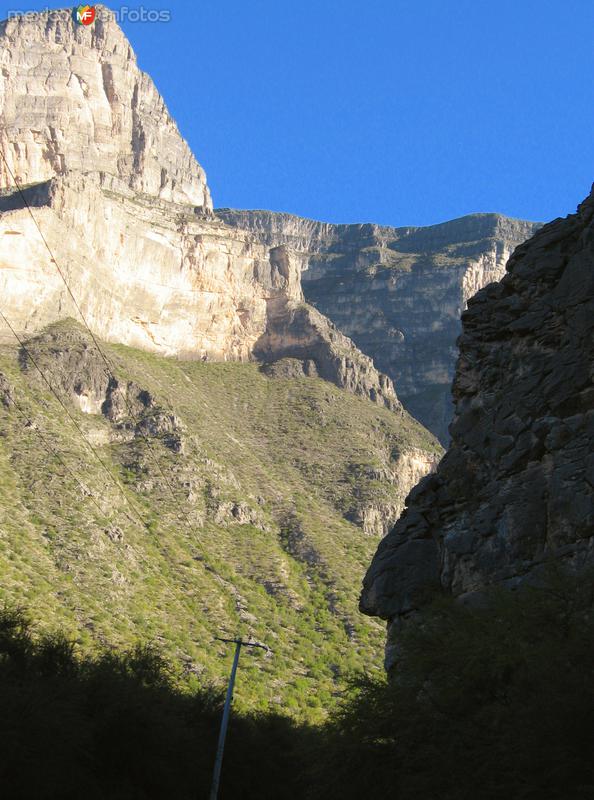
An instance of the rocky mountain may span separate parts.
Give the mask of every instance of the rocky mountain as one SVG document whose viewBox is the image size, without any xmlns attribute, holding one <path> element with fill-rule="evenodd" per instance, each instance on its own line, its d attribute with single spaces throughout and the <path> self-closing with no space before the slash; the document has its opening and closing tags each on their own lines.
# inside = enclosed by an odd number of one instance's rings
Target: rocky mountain
<svg viewBox="0 0 594 800">
<path fill-rule="evenodd" d="M 228 671 L 223 649 L 211 646 L 215 635 L 240 633 L 266 640 L 275 654 L 263 664 L 247 657 L 241 703 L 252 709 L 274 703 L 290 713 L 319 718 L 343 683 L 344 670 L 361 666 L 381 645 L 381 626 L 357 614 L 358 580 L 376 545 L 401 513 L 407 493 L 439 461 L 439 442 L 401 407 L 391 381 L 330 320 L 303 299 L 300 260 L 285 245 L 270 245 L 214 216 L 206 179 L 110 11 L 99 5 L 93 26 L 74 26 L 71 10 L 19 16 L 0 25 L 0 146 L 3 157 L 0 175 L 0 496 L 0 601 L 25 606 L 42 631 L 62 627 L 89 651 L 98 644 L 124 648 L 139 639 L 154 642 L 186 667 L 188 681 L 224 681 Z"/>
<path fill-rule="evenodd" d="M 21 186 L 58 264 L 67 272 L 78 302 L 93 330 L 104 338 L 168 355 L 219 360 L 313 359 L 318 375 L 397 411 L 399 407 L 392 381 L 396 381 L 407 409 L 446 442 L 451 412 L 449 397 L 460 314 L 470 294 L 500 275 L 513 248 L 533 232 L 537 225 L 494 215 L 475 215 L 428 228 L 390 228 L 373 225 L 330 225 L 270 212 L 213 211 L 206 176 L 180 134 L 152 80 L 139 69 L 131 46 L 108 9 L 98 5 L 96 22 L 88 28 L 72 24 L 71 10 L 15 17 L 0 26 L 0 145 L 6 161 L 0 164 L 0 284 L 17 330 L 29 333 L 77 312 L 15 185 Z"/>
<path fill-rule="evenodd" d="M 5 160 L 0 171 L 0 291 L 14 327 L 27 334 L 40 330 L 49 323 L 78 313 L 55 266 L 61 267 L 91 328 L 100 337 L 168 355 L 217 360 L 273 359 L 312 353 L 319 375 L 396 411 L 400 408 L 390 379 L 378 374 L 370 359 L 318 312 L 304 304 L 299 266 L 283 246 L 266 247 L 251 234 L 214 219 L 205 174 L 190 152 L 150 78 L 139 70 L 130 45 L 108 8 L 96 6 L 96 21 L 90 28 L 73 24 L 71 10 L 14 17 L 0 26 L 0 143 Z M 36 210 L 32 219 L 23 199 Z M 49 244 L 53 257 L 48 253 L 41 234 Z"/>
<path fill-rule="evenodd" d="M 454 343 L 460 332 L 460 317 L 469 298 L 485 285 L 503 277 L 506 262 L 515 248 L 535 232 L 540 224 L 508 218 L 497 214 L 475 214 L 441 224 L 425 227 L 390 228 L 371 224 L 355 225 L 332 225 L 274 212 L 218 209 L 217 216 L 236 228 L 254 233 L 267 247 L 282 246 L 289 251 L 302 271 L 302 285 L 306 300 L 329 318 L 394 381 L 400 398 L 409 412 L 437 435 L 445 444 L 453 411 L 450 393 L 457 351 Z"/>
<path fill-rule="evenodd" d="M 578 569 L 594 562 L 594 192 L 578 209 L 577 213 L 546 225 L 513 253 L 503 279 L 482 289 L 470 301 L 462 318 L 463 328 L 453 390 L 455 409 L 451 446 L 434 474 L 424 478 L 408 497 L 405 513 L 380 545 L 365 579 L 360 609 L 389 621 L 387 664 L 393 663 L 393 645 L 400 619 L 421 606 L 426 589 L 440 588 L 458 597 L 471 598 L 492 584 L 511 587 L 536 578 L 549 560 Z"/>
<path fill-rule="evenodd" d="M 23 184 L 38 183 L 72 172 L 85 173 L 103 172 L 116 177 L 136 192 L 183 205 L 192 205 L 207 213 L 213 209 L 205 174 L 181 136 L 152 80 L 138 68 L 133 50 L 110 12 L 104 6 L 97 6 L 96 22 L 89 28 L 74 25 L 71 9 L 36 15 L 15 16 L 0 26 L 0 114 L 2 121 L 0 145 L 11 170 Z M 3 163 L 0 172 L 3 187 L 13 186 Z"/>
</svg>

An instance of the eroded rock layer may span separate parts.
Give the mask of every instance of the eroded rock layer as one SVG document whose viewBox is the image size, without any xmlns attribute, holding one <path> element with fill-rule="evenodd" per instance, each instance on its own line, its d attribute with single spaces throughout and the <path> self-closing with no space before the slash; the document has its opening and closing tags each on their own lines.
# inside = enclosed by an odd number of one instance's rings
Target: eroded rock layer
<svg viewBox="0 0 594 800">
<path fill-rule="evenodd" d="M 407 498 L 407 507 L 397 524 L 381 543 L 366 576 L 361 602 L 363 612 L 390 620 L 394 632 L 399 618 L 418 608 L 427 587 L 440 587 L 456 596 L 470 596 L 493 584 L 512 586 L 536 576 L 547 560 L 563 561 L 578 568 L 594 560 L 594 193 L 579 207 L 577 214 L 549 223 L 513 253 L 502 281 L 489 285 L 470 300 L 465 315 L 453 391 L 455 417 L 450 429 L 453 442 L 435 473 L 423 479 Z M 389 635 L 388 666 L 392 660 Z"/>
<path fill-rule="evenodd" d="M 300 263 L 305 299 L 330 319 L 395 382 L 399 396 L 408 411 L 445 442 L 448 438 L 447 428 L 453 412 L 450 394 L 456 356 L 455 341 L 460 332 L 460 316 L 469 297 L 485 285 L 503 277 L 506 262 L 516 246 L 533 234 L 540 225 L 493 214 L 477 214 L 429 227 L 392 228 L 375 225 L 331 225 L 280 213 L 222 209 L 215 213 L 228 224 L 251 232 L 270 247 L 283 246 Z"/>
</svg>

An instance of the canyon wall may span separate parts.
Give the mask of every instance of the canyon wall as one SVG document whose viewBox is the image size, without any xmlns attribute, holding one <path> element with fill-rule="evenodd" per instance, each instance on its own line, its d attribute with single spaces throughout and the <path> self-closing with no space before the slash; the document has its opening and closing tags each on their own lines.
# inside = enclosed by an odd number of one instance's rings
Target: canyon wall
<svg viewBox="0 0 594 800">
<path fill-rule="evenodd" d="M 453 389 L 455 416 L 451 428 L 452 444 L 433 475 L 425 477 L 407 498 L 407 509 L 380 546 L 365 578 L 360 610 L 389 620 L 387 666 L 393 664 L 395 638 L 401 618 L 420 608 L 428 589 L 439 589 L 470 600 L 490 585 L 513 587 L 525 581 L 537 579 L 547 562 L 563 563 L 577 570 L 594 561 L 594 193 L 571 216 L 549 223 L 515 251 L 502 281 L 489 285 L 472 298 L 462 318 L 463 330 Z"/>
<path fill-rule="evenodd" d="M 452 412 L 450 391 L 456 356 L 455 341 L 460 332 L 460 317 L 468 298 L 485 285 L 503 276 L 506 262 L 516 246 L 532 235 L 539 225 L 494 214 L 476 214 L 430 227 L 392 228 L 369 224 L 351 225 L 334 225 L 271 212 L 218 209 L 217 216 L 235 227 L 252 232 L 267 246 L 285 246 L 301 266 L 304 298 L 330 319 L 395 382 L 398 394 L 408 411 L 446 443 Z"/>
<path fill-rule="evenodd" d="M 131 46 L 109 10 L 97 5 L 96 21 L 90 28 L 73 24 L 72 9 L 17 16 L 0 24 L 0 146 L 10 169 L 23 184 L 40 182 L 70 172 L 104 172 L 118 177 L 133 190 L 171 201 L 193 205 L 207 213 L 213 208 L 205 174 L 180 134 L 151 78 L 140 70 Z M 12 187 L 12 180 L 3 163 L 0 167 L 0 179 L 2 187 Z"/>
<path fill-rule="evenodd" d="M 391 381 L 320 313 L 304 304 L 300 264 L 283 246 L 268 246 L 253 235 L 214 218 L 205 174 L 183 139 L 150 78 L 139 70 L 131 47 L 109 10 L 98 5 L 96 22 L 88 28 L 74 25 L 71 11 L 33 14 L 3 22 L 0 28 L 0 145 L 4 158 L 0 171 L 0 288 L 3 310 L 16 330 L 27 335 L 62 317 L 81 318 L 57 270 L 62 270 L 91 329 L 105 339 L 184 358 L 220 360 L 273 360 L 285 356 L 314 358 L 318 375 L 391 409 L 401 411 Z M 3 339 L 12 335 L 2 326 Z"/>
</svg>

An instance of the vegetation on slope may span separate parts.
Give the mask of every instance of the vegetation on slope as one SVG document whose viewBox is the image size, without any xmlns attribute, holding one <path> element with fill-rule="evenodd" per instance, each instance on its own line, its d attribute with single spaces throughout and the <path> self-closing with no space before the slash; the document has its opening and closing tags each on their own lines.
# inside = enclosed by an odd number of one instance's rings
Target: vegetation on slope
<svg viewBox="0 0 594 800">
<path fill-rule="evenodd" d="M 269 379 L 253 364 L 214 364 L 166 359 L 121 346 L 104 346 L 121 386 L 111 394 L 102 361 L 84 332 L 69 321 L 54 325 L 26 346 L 97 453 L 93 454 L 24 352 L 4 347 L 0 352 L 0 368 L 5 386 L 0 412 L 0 599 L 25 605 L 42 630 L 62 629 L 88 653 L 99 645 L 125 649 L 140 641 L 156 643 L 166 656 L 184 665 L 181 680 L 189 686 L 224 685 L 232 656 L 229 647 L 213 640 L 215 635 L 251 635 L 269 644 L 273 654 L 244 653 L 236 693 L 238 707 L 251 710 L 272 707 L 301 718 L 321 719 L 343 686 L 345 673 L 370 665 L 379 670 L 385 630 L 381 624 L 357 613 L 357 597 L 362 576 L 378 541 L 350 521 L 368 507 L 394 520 L 410 485 L 398 473 L 402 452 L 435 457 L 441 451 L 433 438 L 407 415 L 399 416 L 315 378 Z M 121 405 L 121 389 L 127 396 L 134 415 Z"/>
<path fill-rule="evenodd" d="M 399 639 L 399 658 L 390 682 L 362 677 L 325 732 L 326 754 L 312 778 L 313 798 L 362 798 L 371 792 L 378 797 L 396 796 L 401 800 L 500 800 L 585 800 L 594 796 L 594 573 L 578 575 L 563 572 L 556 564 L 542 579 L 539 587 L 526 587 L 514 593 L 499 590 L 485 596 L 484 607 L 467 608 L 449 598 L 437 598 L 414 624 L 406 625 Z"/>
<path fill-rule="evenodd" d="M 356 679 L 327 724 L 313 727 L 270 712 L 232 713 L 220 797 L 250 800 L 359 800 L 364 797 L 397 797 L 401 800 L 559 800 L 585 800 L 594 794 L 594 616 L 593 575 L 577 578 L 552 574 L 541 588 L 492 596 L 487 607 L 470 609 L 440 599 L 423 616 L 423 624 L 409 627 L 401 637 L 399 666 L 391 682 L 366 676 Z M 207 798 L 221 712 L 221 697 L 206 687 L 183 693 L 173 671 L 154 649 L 140 647 L 123 654 L 105 653 L 84 657 L 61 635 L 37 635 L 18 612 L 0 612 L 0 781 L 6 798 L 25 800 L 146 800 Z"/>
</svg>

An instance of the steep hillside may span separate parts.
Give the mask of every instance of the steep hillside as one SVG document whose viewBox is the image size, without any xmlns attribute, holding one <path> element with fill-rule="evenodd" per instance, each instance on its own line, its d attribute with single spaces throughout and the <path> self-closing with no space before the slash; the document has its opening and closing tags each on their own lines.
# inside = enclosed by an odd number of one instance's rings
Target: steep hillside
<svg viewBox="0 0 594 800">
<path fill-rule="evenodd" d="M 471 299 L 465 313 L 454 387 L 455 417 L 451 427 L 452 443 L 435 474 L 425 478 L 407 498 L 407 509 L 390 534 L 382 541 L 365 579 L 361 609 L 389 620 L 395 635 L 399 618 L 419 606 L 427 588 L 439 587 L 457 596 L 470 596 L 493 584 L 513 587 L 540 574 L 543 564 L 551 560 L 578 569 L 594 561 L 594 195 L 590 195 L 574 215 L 551 222 L 515 251 L 502 281 L 488 286 Z M 392 660 L 389 640 L 388 663 Z"/>
<path fill-rule="evenodd" d="M 533 234 L 540 225 L 493 214 L 476 214 L 430 227 L 391 228 L 374 225 L 332 225 L 274 212 L 221 209 L 216 211 L 217 216 L 228 224 L 253 233 L 265 246 L 284 246 L 300 264 L 304 297 L 330 319 L 395 382 L 399 397 L 411 414 L 446 442 L 453 409 L 449 398 L 457 351 L 454 343 L 460 332 L 460 316 L 469 297 L 485 285 L 503 276 L 506 262 L 516 246 Z"/>
<path fill-rule="evenodd" d="M 238 702 L 248 709 L 271 702 L 295 714 L 319 716 L 350 666 L 362 665 L 381 640 L 379 625 L 358 618 L 355 587 L 377 541 L 397 519 L 409 488 L 433 467 L 441 450 L 433 437 L 403 411 L 391 381 L 328 318 L 304 301 L 299 260 L 283 246 L 271 245 L 214 217 L 205 174 L 180 134 L 150 78 L 139 70 L 133 51 L 111 11 L 100 5 L 90 28 L 74 25 L 71 9 L 18 16 L 0 25 L 0 355 L 0 596 L 10 603 L 23 603 L 44 628 L 65 624 L 87 649 L 97 642 L 121 647 L 136 639 L 154 639 L 186 666 L 189 679 L 219 680 L 228 673 L 224 646 L 213 643 L 215 634 L 239 632 L 265 640 L 275 653 L 264 661 L 248 656 Z M 112 365 L 105 364 L 88 331 L 104 340 Z"/>
<path fill-rule="evenodd" d="M 229 669 L 228 650 L 212 637 L 240 632 L 267 642 L 274 653 L 269 657 L 245 654 L 236 700 L 245 709 L 272 703 L 289 712 L 317 718 L 330 703 L 347 670 L 377 660 L 383 639 L 382 626 L 357 614 L 357 585 L 377 543 L 401 512 L 405 495 L 441 454 L 435 439 L 405 413 L 396 414 L 311 375 L 311 363 L 288 358 L 267 366 L 180 361 L 117 345 L 103 345 L 118 380 L 109 379 L 103 360 L 83 330 L 71 320 L 55 324 L 27 342 L 27 352 L 4 345 L 0 359 L 0 599 L 26 606 L 46 630 L 62 624 L 89 649 L 98 641 L 120 647 L 138 639 L 155 641 L 187 667 L 188 679 L 223 681 Z M 64 403 L 63 408 L 42 379 L 30 355 Z"/>
</svg>

